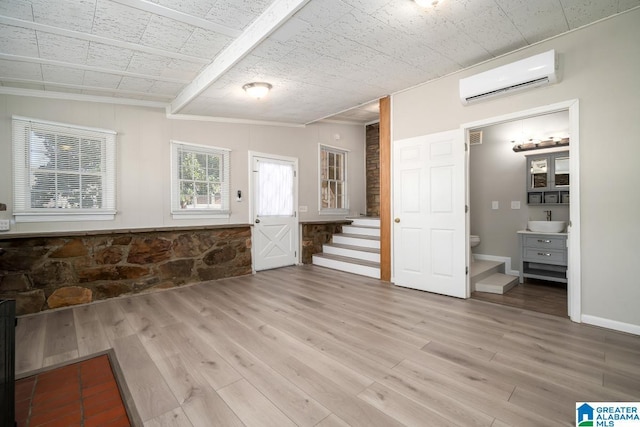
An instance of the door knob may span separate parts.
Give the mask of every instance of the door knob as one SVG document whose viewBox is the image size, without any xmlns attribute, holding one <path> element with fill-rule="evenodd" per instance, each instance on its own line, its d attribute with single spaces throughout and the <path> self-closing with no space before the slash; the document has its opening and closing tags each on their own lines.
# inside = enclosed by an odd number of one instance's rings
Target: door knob
<svg viewBox="0 0 640 427">
<path fill-rule="evenodd" d="M 255 221 L 256 225 L 258 223 L 260 223 L 260 219 L 256 219 Z"/>
<path fill-rule="evenodd" d="M 395 223 L 400 223 L 400 218 L 395 218 L 394 222 L 395 220 Z"/>
</svg>

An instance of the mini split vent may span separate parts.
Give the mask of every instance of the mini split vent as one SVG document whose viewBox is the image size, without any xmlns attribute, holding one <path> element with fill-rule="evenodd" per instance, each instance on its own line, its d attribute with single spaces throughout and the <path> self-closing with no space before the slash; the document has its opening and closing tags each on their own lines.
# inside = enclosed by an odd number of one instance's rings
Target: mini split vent
<svg viewBox="0 0 640 427">
<path fill-rule="evenodd" d="M 476 131 L 470 131 L 469 134 L 468 139 L 469 145 L 478 145 L 482 144 L 482 133 L 481 129 Z"/>
<path fill-rule="evenodd" d="M 555 49 L 546 52 L 465 78 L 459 80 L 460 99 L 464 105 L 502 95 L 510 94 L 514 92 L 550 84 L 557 83 L 557 67 Z"/>
</svg>

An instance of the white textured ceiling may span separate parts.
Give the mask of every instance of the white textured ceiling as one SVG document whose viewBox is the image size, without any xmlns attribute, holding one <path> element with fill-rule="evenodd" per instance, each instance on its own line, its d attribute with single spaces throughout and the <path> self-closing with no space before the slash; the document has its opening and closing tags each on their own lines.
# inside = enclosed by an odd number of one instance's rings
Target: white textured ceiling
<svg viewBox="0 0 640 427">
<path fill-rule="evenodd" d="M 423 9 L 410 0 L 0 0 L 0 85 L 4 87 L 152 101 L 168 104 L 170 113 L 292 123 L 307 123 L 331 116 L 343 120 L 365 123 L 377 115 L 376 109 L 364 108 L 346 111 L 386 95 L 438 77 L 640 5 L 640 0 L 444 0 L 434 9 Z M 251 81 L 267 81 L 274 86 L 269 96 L 259 101 L 251 100 L 240 87 Z"/>
</svg>

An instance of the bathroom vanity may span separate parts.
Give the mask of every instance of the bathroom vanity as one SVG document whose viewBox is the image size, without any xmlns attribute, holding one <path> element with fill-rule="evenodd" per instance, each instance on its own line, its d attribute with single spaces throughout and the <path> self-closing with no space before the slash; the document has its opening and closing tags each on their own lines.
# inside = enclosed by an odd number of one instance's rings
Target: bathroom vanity
<svg viewBox="0 0 640 427">
<path fill-rule="evenodd" d="M 568 263 L 567 250 L 567 233 L 543 233 L 524 230 L 517 232 L 519 236 L 520 248 L 521 256 L 519 282 L 523 283 L 525 278 L 533 278 L 565 283 L 567 283 L 567 267 Z"/>
</svg>

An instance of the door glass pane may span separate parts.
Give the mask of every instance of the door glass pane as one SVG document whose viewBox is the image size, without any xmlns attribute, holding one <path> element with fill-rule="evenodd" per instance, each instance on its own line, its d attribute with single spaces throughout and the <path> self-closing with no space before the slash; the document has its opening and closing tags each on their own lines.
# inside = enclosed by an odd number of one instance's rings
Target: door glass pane
<svg viewBox="0 0 640 427">
<path fill-rule="evenodd" d="M 569 186 L 569 157 L 556 157 L 554 167 L 555 172 L 554 177 L 556 187 Z"/>
<path fill-rule="evenodd" d="M 258 181 L 257 188 L 258 192 L 257 211 L 257 216 L 292 216 L 294 212 L 293 199 L 293 165 L 289 164 L 275 163 L 261 160 L 257 162 L 258 168 Z"/>
<path fill-rule="evenodd" d="M 530 161 L 531 173 L 531 188 L 546 188 L 548 185 L 548 177 L 547 172 L 548 170 L 547 159 L 533 159 Z"/>
</svg>

